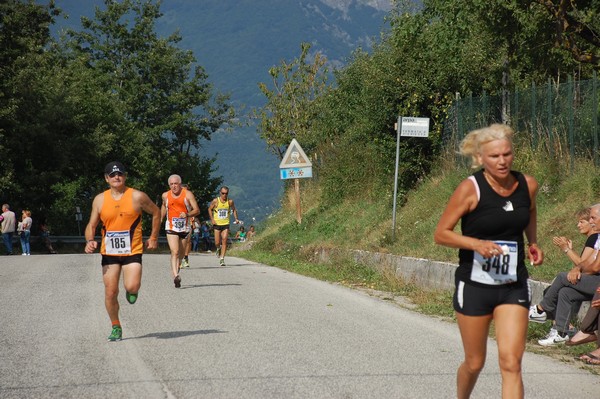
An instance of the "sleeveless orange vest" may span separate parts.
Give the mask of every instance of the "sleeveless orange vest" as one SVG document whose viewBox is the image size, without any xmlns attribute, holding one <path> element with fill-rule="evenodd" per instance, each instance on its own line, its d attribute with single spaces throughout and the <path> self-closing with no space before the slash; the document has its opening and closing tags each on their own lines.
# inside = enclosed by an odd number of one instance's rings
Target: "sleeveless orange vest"
<svg viewBox="0 0 600 399">
<path fill-rule="evenodd" d="M 186 197 L 187 192 L 187 188 L 183 188 L 178 197 L 174 197 L 171 190 L 167 192 L 165 205 L 166 213 L 165 230 L 177 232 L 185 232 L 189 231 L 188 218 L 180 218 L 180 213 L 187 213 L 190 207 L 189 202 Z"/>
<path fill-rule="evenodd" d="M 119 201 L 112 198 L 110 189 L 104 192 L 104 201 L 100 214 L 100 218 L 102 222 L 102 240 L 100 252 L 102 255 L 115 256 L 124 256 L 136 254 L 142 254 L 143 250 L 142 227 L 142 222 L 141 211 L 134 210 L 133 205 L 133 189 L 128 187 Z"/>
</svg>

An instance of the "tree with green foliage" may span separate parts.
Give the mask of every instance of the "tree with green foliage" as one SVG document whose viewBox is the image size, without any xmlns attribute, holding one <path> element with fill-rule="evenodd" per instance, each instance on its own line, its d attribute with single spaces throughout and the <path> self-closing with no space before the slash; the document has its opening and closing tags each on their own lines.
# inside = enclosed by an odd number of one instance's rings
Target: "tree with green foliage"
<svg viewBox="0 0 600 399">
<path fill-rule="evenodd" d="M 325 92 L 328 70 L 326 66 L 326 58 L 319 53 L 310 54 L 311 45 L 307 43 L 301 43 L 301 55 L 289 63 L 284 60 L 281 65 L 272 67 L 269 71 L 272 81 L 272 89 L 264 83 L 259 83 L 259 88 L 268 101 L 261 109 L 254 110 L 254 117 L 260 120 L 258 127 L 260 137 L 266 141 L 268 148 L 282 159 L 290 142 L 294 138 L 298 140 L 305 150 L 309 151 L 316 146 L 318 139 L 313 129 L 313 122 L 316 116 L 314 104 L 317 98 Z"/>
<path fill-rule="evenodd" d="M 19 165 L 18 161 L 23 152 L 19 150 L 23 146 L 20 114 L 28 102 L 27 93 L 20 90 L 15 90 L 15 86 L 22 83 L 19 76 L 25 71 L 31 71 L 34 67 L 34 63 L 43 57 L 43 49 L 49 39 L 49 27 L 52 22 L 53 5 L 47 8 L 42 6 L 15 0 L 11 0 L 0 3 L 0 135 L 0 169 L 2 173 L 0 177 L 0 196 L 2 201 L 15 201 L 14 195 L 19 193 L 18 169 Z"/>
<path fill-rule="evenodd" d="M 89 120 L 82 104 L 97 93 L 72 82 L 72 77 L 81 72 L 66 68 L 57 56 L 50 35 L 49 27 L 60 13 L 52 1 L 47 5 L 40 5 L 30 1 L 11 1 L 0 4 L 0 65 L 0 145 L 2 153 L 0 164 L 3 172 L 0 178 L 0 195 L 2 202 L 9 202 L 13 209 L 31 208 L 36 222 L 50 212 L 54 204 L 64 212 L 76 197 L 69 192 L 69 202 L 63 202 L 63 195 L 54 188 L 66 189 L 70 182 L 82 179 L 81 170 L 82 163 L 77 160 L 76 156 L 84 156 L 86 145 L 91 144 L 82 139 L 76 126 Z M 74 207 L 68 210 L 74 212 Z"/>
<path fill-rule="evenodd" d="M 212 86 L 207 82 L 207 75 L 201 66 L 195 65 L 196 61 L 192 52 L 179 49 L 177 45 L 182 39 L 177 32 L 165 38 L 158 37 L 155 31 L 155 22 L 161 15 L 159 2 L 136 0 L 115 1 L 105 0 L 105 10 L 96 9 L 95 19 L 82 18 L 83 31 L 79 32 L 71 31 L 70 35 L 74 38 L 73 50 L 78 57 L 87 57 L 89 67 L 104 77 L 104 87 L 107 92 L 114 93 L 123 116 L 122 125 L 113 134 L 113 147 L 109 158 L 121 159 L 133 170 L 134 184 L 157 198 L 165 187 L 168 176 L 173 173 L 179 173 L 194 190 L 200 203 L 208 201 L 220 182 L 220 178 L 210 178 L 213 160 L 200 157 L 201 139 L 210 139 L 211 134 L 232 121 L 234 113 L 228 102 L 228 96 L 220 94 L 214 95 Z"/>
<path fill-rule="evenodd" d="M 390 16 L 391 31 L 368 53 L 357 51 L 346 67 L 335 72 L 336 86 L 314 102 L 319 105 L 313 130 L 319 132 L 321 145 L 316 151 L 323 169 L 320 175 L 324 193 L 334 197 L 379 193 L 392 186 L 396 133 L 393 127 L 398 116 L 422 116 L 431 118 L 430 139 L 402 139 L 400 149 L 400 193 L 405 192 L 427 173 L 442 145 L 442 131 L 455 96 L 481 92 L 498 93 L 529 85 L 533 82 L 544 82 L 550 77 L 559 79 L 567 73 L 577 71 L 585 78 L 592 70 L 573 59 L 569 53 L 555 43 L 557 17 L 553 18 L 541 4 L 551 2 L 510 0 L 425 0 L 418 10 L 409 2 L 399 1 Z M 586 1 L 577 10 L 572 1 L 563 16 L 578 17 L 580 21 L 588 20 L 595 13 L 592 1 Z"/>
<path fill-rule="evenodd" d="M 600 65 L 600 1 L 596 0 L 574 1 L 576 0 L 536 0 L 534 1 L 547 10 L 555 25 L 555 46 L 559 48 L 567 50 L 577 62 L 591 64 L 597 69 Z"/>
<path fill-rule="evenodd" d="M 200 156 L 200 142 L 230 122 L 235 115 L 226 95 L 214 94 L 203 69 L 195 64 L 193 53 L 178 48 L 179 34 L 160 39 L 154 31 L 154 21 L 161 16 L 158 4 L 139 0 L 119 2 L 107 0 L 105 10 L 97 9 L 95 19 L 82 19 L 83 30 L 54 43 L 48 29 L 60 12 L 52 2 L 45 6 L 28 1 L 11 0 L 0 4 L 0 61 L 0 145 L 3 155 L 0 159 L 3 174 L 0 178 L 0 200 L 11 204 L 14 209 L 31 208 L 35 222 L 48 218 L 54 233 L 71 234 L 77 229 L 74 216 L 76 206 L 87 214 L 93 195 L 105 188 L 101 170 L 108 161 L 119 159 L 128 166 L 132 185 L 145 191 L 158 200 L 170 174 L 180 173 L 196 193 L 199 202 L 208 202 L 221 180 L 211 177 L 213 160 Z"/>
</svg>

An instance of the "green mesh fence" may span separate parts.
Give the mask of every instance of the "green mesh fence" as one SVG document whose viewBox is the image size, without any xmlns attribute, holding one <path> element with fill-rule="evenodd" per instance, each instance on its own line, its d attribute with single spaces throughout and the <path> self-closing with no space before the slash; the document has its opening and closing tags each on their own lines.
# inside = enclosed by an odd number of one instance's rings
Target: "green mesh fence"
<svg viewBox="0 0 600 399">
<path fill-rule="evenodd" d="M 591 157 L 598 166 L 599 129 L 598 124 L 599 104 L 598 79 L 595 73 L 591 80 L 579 81 L 568 78 L 567 82 L 558 83 L 550 81 L 543 85 L 532 85 L 528 88 L 491 97 L 485 93 L 477 98 L 470 95 L 455 100 L 444 127 L 444 139 L 446 146 L 457 149 L 460 141 L 469 131 L 495 123 L 506 123 L 513 127 L 521 139 L 529 140 L 532 147 L 544 152 L 551 156 L 559 150 L 568 151 L 572 160 L 576 157 Z"/>
</svg>

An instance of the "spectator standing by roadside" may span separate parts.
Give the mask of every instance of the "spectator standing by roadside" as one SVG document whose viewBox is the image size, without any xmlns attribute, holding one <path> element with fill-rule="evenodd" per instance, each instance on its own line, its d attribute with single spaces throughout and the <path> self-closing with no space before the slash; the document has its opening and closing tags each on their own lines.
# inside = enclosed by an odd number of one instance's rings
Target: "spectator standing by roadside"
<svg viewBox="0 0 600 399">
<path fill-rule="evenodd" d="M 210 237 L 210 229 L 206 221 L 202 221 L 200 229 L 201 229 L 202 240 L 204 244 L 206 253 L 207 252 L 211 252 Z"/>
<path fill-rule="evenodd" d="M 119 318 L 119 304 L 118 299 L 120 275 L 122 270 L 126 300 L 131 304 L 136 303 L 141 285 L 142 269 L 142 256 L 144 244 L 142 240 L 142 211 L 152 215 L 152 228 L 150 236 L 146 243 L 147 249 L 156 249 L 158 245 L 158 236 L 160 228 L 160 210 L 144 192 L 126 186 L 126 172 L 123 164 L 115 161 L 105 165 L 104 178 L 110 188 L 94 198 L 89 222 L 85 230 L 86 245 L 85 252 L 91 254 L 98 248 L 98 244 L 94 239 L 96 228 L 102 221 L 102 234 L 100 248 L 103 280 L 105 287 L 105 306 L 112 325 L 112 331 L 108 338 L 109 342 L 122 340 L 122 327 Z"/>
<path fill-rule="evenodd" d="M 16 230 L 17 224 L 16 217 L 15 213 L 10 210 L 9 204 L 2 204 L 2 215 L 0 215 L 1 220 L 1 227 L 3 240 L 6 251 L 6 255 L 13 255 L 13 248 L 12 244 L 13 236 Z"/>
<path fill-rule="evenodd" d="M 457 398 L 469 398 L 485 364 L 490 324 L 494 321 L 502 382 L 502 398 L 524 398 L 524 392 L 521 367 L 526 342 L 528 323 L 528 311 L 531 299 L 525 257 L 535 266 L 543 263 L 543 253 L 537 244 L 537 217 L 536 198 L 538 184 L 534 177 L 511 170 L 514 158 L 512 138 L 513 131 L 508 125 L 495 124 L 470 132 L 461 143 L 460 150 L 463 155 L 471 157 L 473 168 L 482 168 L 460 183 L 452 195 L 441 217 L 434 234 L 434 239 L 437 244 L 459 249 L 459 265 L 455 274 L 455 290 L 453 303 L 464 348 L 464 359 L 457 372 Z M 461 232 L 456 232 L 455 227 L 461 220 Z M 524 233 L 528 241 L 527 247 L 524 241 Z"/>
<path fill-rule="evenodd" d="M 32 222 L 31 213 L 29 210 L 22 210 L 22 220 L 20 224 L 21 225 L 20 232 L 20 239 L 22 251 L 22 255 L 31 255 L 30 250 L 30 238 Z"/>
<path fill-rule="evenodd" d="M 192 226 L 193 230 L 191 244 L 192 242 L 192 251 L 197 252 L 198 252 L 199 248 L 200 236 L 201 232 L 200 228 L 200 224 L 197 219 L 198 218 L 192 218 Z"/>
</svg>

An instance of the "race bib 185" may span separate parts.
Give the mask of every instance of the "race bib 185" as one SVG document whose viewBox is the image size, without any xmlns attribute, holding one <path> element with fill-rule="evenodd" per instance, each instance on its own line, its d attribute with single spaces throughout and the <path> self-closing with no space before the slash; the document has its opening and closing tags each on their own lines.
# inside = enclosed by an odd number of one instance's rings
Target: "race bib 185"
<svg viewBox="0 0 600 399">
<path fill-rule="evenodd" d="M 131 240 L 130 236 L 129 231 L 107 231 L 104 239 L 105 247 L 105 251 L 107 255 L 127 255 L 131 254 Z"/>
</svg>

